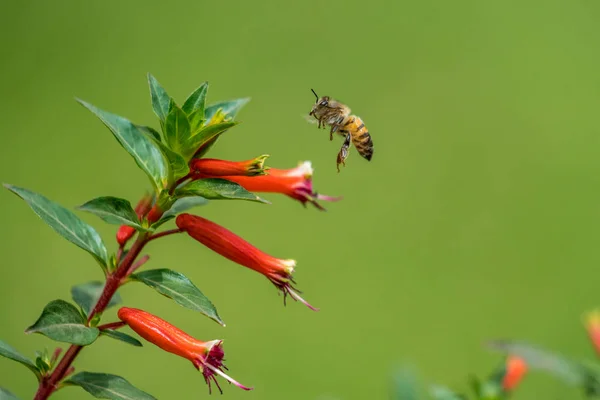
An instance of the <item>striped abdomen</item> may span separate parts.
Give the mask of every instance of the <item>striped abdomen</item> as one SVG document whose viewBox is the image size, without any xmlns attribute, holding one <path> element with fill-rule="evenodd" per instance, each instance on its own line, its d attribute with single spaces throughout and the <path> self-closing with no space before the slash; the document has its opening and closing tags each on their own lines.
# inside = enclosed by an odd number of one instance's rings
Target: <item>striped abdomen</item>
<svg viewBox="0 0 600 400">
<path fill-rule="evenodd" d="M 373 154 L 373 142 L 371 136 L 360 117 L 351 115 L 348 119 L 342 126 L 340 132 L 345 133 L 349 132 L 351 135 L 353 144 L 362 157 L 370 161 Z"/>
</svg>

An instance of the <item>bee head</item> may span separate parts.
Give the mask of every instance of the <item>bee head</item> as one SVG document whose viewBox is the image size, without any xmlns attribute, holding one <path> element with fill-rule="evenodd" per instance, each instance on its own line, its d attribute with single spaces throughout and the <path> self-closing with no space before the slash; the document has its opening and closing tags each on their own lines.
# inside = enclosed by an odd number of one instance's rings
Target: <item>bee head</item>
<svg viewBox="0 0 600 400">
<path fill-rule="evenodd" d="M 313 115 L 317 113 L 319 109 L 321 109 L 328 106 L 329 105 L 330 97 L 328 96 L 319 97 L 313 89 L 311 89 L 316 98 L 316 102 L 314 106 L 313 106 L 310 114 L 308 115 Z"/>
</svg>

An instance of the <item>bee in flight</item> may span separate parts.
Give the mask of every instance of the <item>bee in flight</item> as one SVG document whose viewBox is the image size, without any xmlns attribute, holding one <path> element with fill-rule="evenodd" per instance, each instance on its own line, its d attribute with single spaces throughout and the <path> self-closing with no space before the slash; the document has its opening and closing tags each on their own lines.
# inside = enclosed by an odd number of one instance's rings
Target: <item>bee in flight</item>
<svg viewBox="0 0 600 400">
<path fill-rule="evenodd" d="M 318 123 L 318 128 L 330 126 L 330 140 L 333 140 L 333 133 L 337 133 L 345 138 L 343 144 L 337 157 L 337 165 L 338 173 L 340 170 L 339 164 L 345 165 L 345 161 L 349 154 L 350 145 L 353 144 L 361 156 L 370 161 L 373 154 L 373 141 L 361 118 L 355 115 L 350 115 L 351 109 L 347 106 L 339 102 L 332 99 L 328 96 L 319 97 L 313 89 L 311 89 L 317 100 L 308 116 L 314 116 Z"/>
</svg>

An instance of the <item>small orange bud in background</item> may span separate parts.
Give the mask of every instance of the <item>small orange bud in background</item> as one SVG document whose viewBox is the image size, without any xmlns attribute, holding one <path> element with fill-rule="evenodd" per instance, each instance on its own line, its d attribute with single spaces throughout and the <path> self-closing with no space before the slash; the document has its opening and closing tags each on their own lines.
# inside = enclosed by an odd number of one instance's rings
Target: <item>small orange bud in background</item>
<svg viewBox="0 0 600 400">
<path fill-rule="evenodd" d="M 516 356 L 510 356 L 506 359 L 505 366 L 505 373 L 502 382 L 502 387 L 505 392 L 513 391 L 519 383 L 520 383 L 527 371 L 527 365 L 523 359 Z"/>
<path fill-rule="evenodd" d="M 268 155 L 262 155 L 251 160 L 241 161 L 237 162 L 217 159 L 210 159 L 206 158 L 200 159 L 193 159 L 190 163 L 190 169 L 192 173 L 205 177 L 238 176 L 248 176 L 265 175 L 268 167 L 265 168 L 264 163 Z"/>
<path fill-rule="evenodd" d="M 585 318 L 584 322 L 588 335 L 597 354 L 600 355 L 600 310 L 595 310 L 585 315 Z"/>
<path fill-rule="evenodd" d="M 153 201 L 153 195 L 146 193 L 138 203 L 135 208 L 135 212 L 139 219 L 142 219 L 150 209 L 152 205 Z M 136 232 L 135 228 L 125 225 L 121 225 L 118 230 L 116 236 L 117 241 L 120 246 L 124 246 L 131 238 Z"/>
<path fill-rule="evenodd" d="M 196 368 L 202 372 L 205 380 L 209 387 L 209 394 L 211 390 L 211 381 L 215 383 L 222 394 L 222 391 L 214 374 L 218 375 L 244 390 L 252 390 L 252 388 L 246 387 L 224 373 L 222 369 L 227 369 L 223 364 L 224 353 L 221 340 L 215 340 L 207 342 L 200 341 L 190 336 L 181 330 L 156 316 L 141 310 L 133 308 L 121 307 L 118 312 L 118 317 L 143 338 L 164 350 L 184 358 L 190 360 Z"/>
<path fill-rule="evenodd" d="M 318 310 L 307 302 L 299 295 L 299 291 L 293 287 L 294 281 L 292 275 L 296 262 L 290 259 L 279 259 L 265 253 L 225 228 L 204 218 L 184 213 L 177 216 L 176 224 L 182 231 L 186 232 L 193 238 L 224 257 L 234 262 L 263 274 L 284 294 L 284 302 L 288 294 L 295 300 L 300 301 L 314 311 Z"/>
</svg>

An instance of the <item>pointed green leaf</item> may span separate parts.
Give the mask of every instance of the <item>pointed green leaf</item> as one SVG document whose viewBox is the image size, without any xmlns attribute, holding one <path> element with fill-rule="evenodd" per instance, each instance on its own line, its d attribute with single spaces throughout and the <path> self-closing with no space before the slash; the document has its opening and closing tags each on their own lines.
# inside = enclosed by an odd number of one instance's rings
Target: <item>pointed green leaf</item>
<svg viewBox="0 0 600 400">
<path fill-rule="evenodd" d="M 205 82 L 198 88 L 188 97 L 183 106 L 182 109 L 188 116 L 190 123 L 192 133 L 193 132 L 197 131 L 205 120 L 204 116 L 205 108 L 205 104 L 206 96 L 208 88 L 208 82 Z"/>
<path fill-rule="evenodd" d="M 191 135 L 190 124 L 187 116 L 183 110 L 174 104 L 166 118 L 165 125 L 165 140 L 170 149 L 176 152 L 184 152 L 186 144 L 189 140 Z"/>
<path fill-rule="evenodd" d="M 140 230 L 146 230 L 141 224 L 130 202 L 124 199 L 108 196 L 93 199 L 78 207 L 79 210 L 86 211 L 96 215 L 109 224 L 124 225 L 128 225 Z"/>
<path fill-rule="evenodd" d="M 2 356 L 22 364 L 31 370 L 39 379 L 41 376 L 39 371 L 37 367 L 33 361 L 22 355 L 15 349 L 6 343 L 0 340 L 0 356 Z"/>
<path fill-rule="evenodd" d="M 206 107 L 205 112 L 205 118 L 208 124 L 210 120 L 220 108 L 229 119 L 235 119 L 235 118 L 242 107 L 244 107 L 250 100 L 250 98 L 240 98 L 240 99 L 218 102 Z"/>
<path fill-rule="evenodd" d="M 133 346 L 142 347 L 142 343 L 140 341 L 129 335 L 115 330 L 107 329 L 105 330 L 101 330 L 100 333 L 102 335 L 133 345 Z"/>
<path fill-rule="evenodd" d="M 158 117 L 160 121 L 164 123 L 169 112 L 169 108 L 171 103 L 171 99 L 164 88 L 160 84 L 151 74 L 148 74 L 148 81 L 150 89 L 152 106 L 155 113 Z"/>
<path fill-rule="evenodd" d="M 157 142 L 162 142 L 160 133 L 151 127 L 148 126 L 135 124 L 136 128 L 138 129 L 149 136 Z"/>
<path fill-rule="evenodd" d="M 176 180 L 186 175 L 189 171 L 188 165 L 182 156 L 172 150 L 160 141 L 160 136 L 155 130 L 151 129 L 144 129 L 143 132 L 147 134 L 160 149 L 165 156 L 169 164 L 169 169 L 173 175 L 170 179 L 171 181 Z M 148 128 L 147 126 L 142 128 Z"/>
<path fill-rule="evenodd" d="M 224 326 L 224 323 L 219 316 L 216 309 L 212 303 L 187 277 L 180 273 L 167 269 L 154 269 L 140 272 L 131 276 L 132 279 L 143 283 L 159 292 L 161 294 L 173 300 L 184 307 L 200 312 L 205 315 Z"/>
<path fill-rule="evenodd" d="M 19 400 L 13 393 L 4 388 L 0 387 L 0 400 Z"/>
<path fill-rule="evenodd" d="M 237 122 L 231 121 L 229 122 L 223 122 L 216 124 L 206 126 L 193 136 L 188 139 L 184 146 L 185 151 L 182 154 L 186 160 L 194 155 L 198 149 L 205 145 L 212 140 L 214 140 L 230 128 L 238 124 Z"/>
<path fill-rule="evenodd" d="M 204 205 L 208 203 L 208 200 L 203 197 L 197 196 L 191 196 L 187 197 L 184 197 L 176 200 L 169 210 L 165 212 L 159 221 L 152 225 L 152 229 L 155 229 L 166 222 L 174 218 L 179 214 L 194 207 Z"/>
<path fill-rule="evenodd" d="M 63 382 L 68 385 L 75 385 L 81 387 L 96 398 L 114 400 L 156 400 L 153 396 L 135 387 L 125 379 L 119 376 L 110 374 L 86 372 L 80 372 Z"/>
<path fill-rule="evenodd" d="M 84 325 L 85 320 L 75 306 L 63 300 L 54 300 L 46 305 L 41 315 L 35 323 L 26 330 L 26 333 L 39 333 L 57 341 L 70 343 L 80 345 L 88 345 L 95 341 L 100 331 L 96 328 L 91 328 Z"/>
<path fill-rule="evenodd" d="M 26 189 L 6 184 L 3 184 L 6 188 L 25 200 L 35 213 L 45 222 L 59 234 L 74 244 L 90 253 L 104 266 L 108 266 L 108 254 L 105 245 L 97 232 L 73 213 L 69 210 L 41 195 Z"/>
<path fill-rule="evenodd" d="M 71 288 L 71 294 L 73 299 L 82 309 L 88 316 L 103 292 L 105 283 L 98 281 L 92 281 L 87 283 L 76 285 Z M 108 304 L 106 308 L 109 308 L 118 304 L 122 303 L 122 299 L 118 293 L 115 293 Z"/>
<path fill-rule="evenodd" d="M 137 164 L 147 175 L 157 190 L 158 191 L 166 187 L 169 177 L 169 169 L 166 157 L 160 150 L 153 140 L 152 140 L 127 119 L 100 109 L 82 100 L 78 100 L 81 104 L 97 116 L 111 131 L 115 137 L 122 146 L 134 159 Z"/>
<path fill-rule="evenodd" d="M 176 194 L 179 196 L 200 196 L 212 200 L 218 200 L 222 199 L 233 200 L 246 200 L 260 202 L 270 204 L 269 202 L 248 191 L 239 184 L 224 179 L 216 178 L 206 178 L 193 181 L 176 190 Z"/>
</svg>

